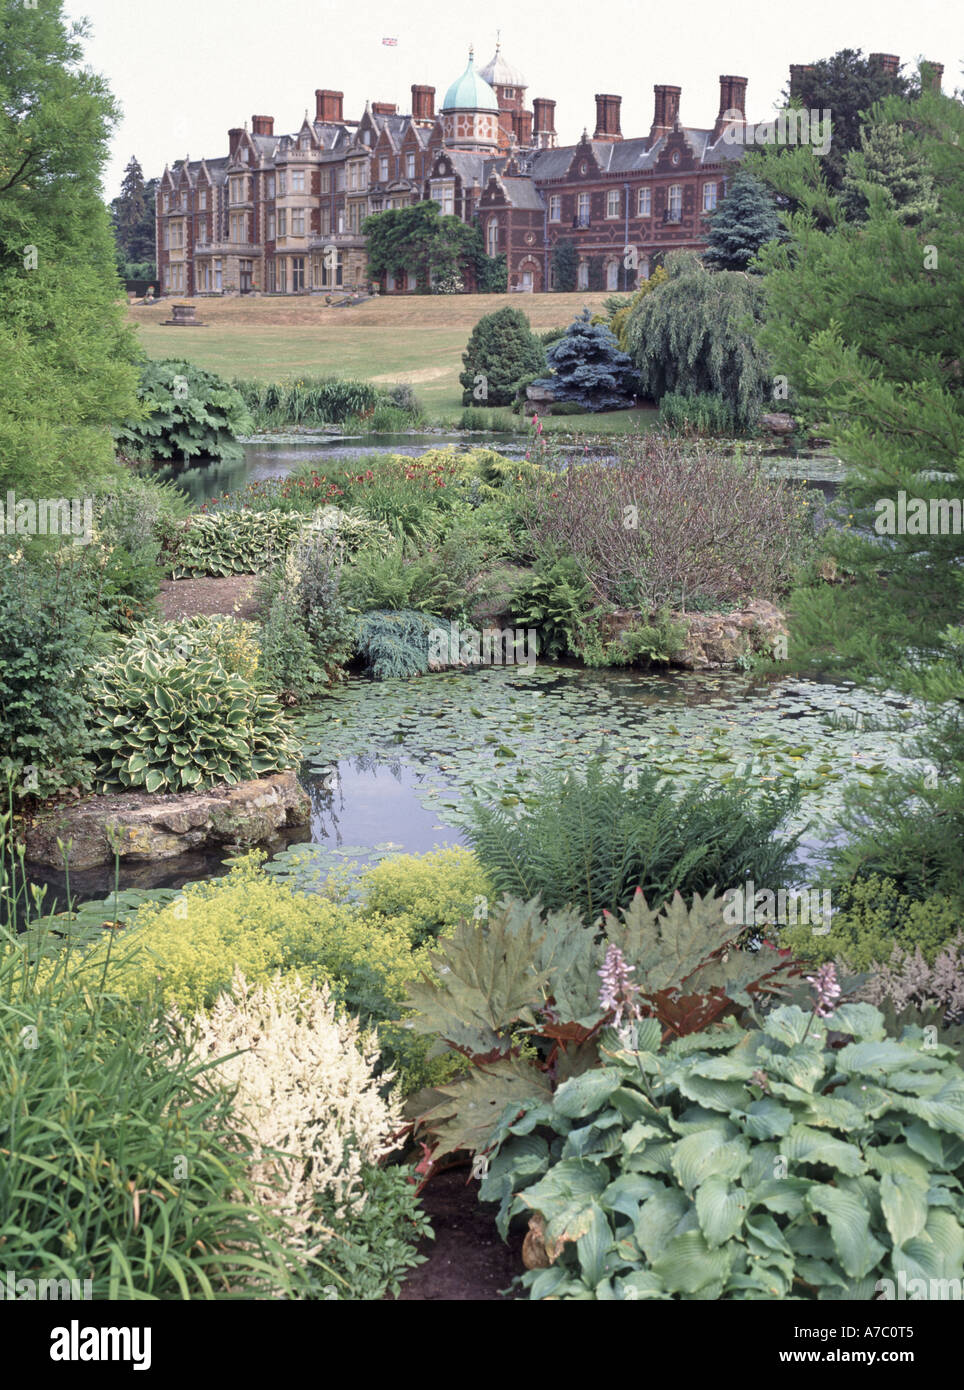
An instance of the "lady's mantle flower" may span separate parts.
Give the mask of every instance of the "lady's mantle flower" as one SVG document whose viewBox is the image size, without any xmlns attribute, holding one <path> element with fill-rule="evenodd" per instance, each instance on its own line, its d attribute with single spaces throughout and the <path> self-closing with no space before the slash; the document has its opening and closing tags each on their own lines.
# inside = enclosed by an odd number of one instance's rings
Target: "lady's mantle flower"
<svg viewBox="0 0 964 1390">
<path fill-rule="evenodd" d="M 812 986 L 815 996 L 815 1004 L 814 1011 L 817 1017 L 826 1018 L 833 1013 L 841 993 L 841 987 L 837 980 L 835 966 L 831 961 L 819 967 L 815 976 L 804 977 Z"/>
<path fill-rule="evenodd" d="M 612 944 L 608 947 L 603 967 L 597 972 L 603 982 L 599 997 L 600 1007 L 613 1013 L 613 1026 L 619 1028 L 624 1014 L 629 1018 L 637 1020 L 642 1016 L 638 1000 L 640 989 L 630 978 L 635 968 L 627 964 L 620 948 Z"/>
</svg>

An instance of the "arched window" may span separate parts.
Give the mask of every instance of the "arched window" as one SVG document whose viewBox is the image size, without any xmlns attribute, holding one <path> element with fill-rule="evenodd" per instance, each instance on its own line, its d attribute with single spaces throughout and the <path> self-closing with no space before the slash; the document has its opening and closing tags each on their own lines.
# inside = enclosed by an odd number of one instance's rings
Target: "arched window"
<svg viewBox="0 0 964 1390">
<path fill-rule="evenodd" d="M 496 257 L 499 253 L 499 223 L 497 217 L 491 217 L 488 222 L 487 227 L 487 254 L 491 257 Z"/>
</svg>

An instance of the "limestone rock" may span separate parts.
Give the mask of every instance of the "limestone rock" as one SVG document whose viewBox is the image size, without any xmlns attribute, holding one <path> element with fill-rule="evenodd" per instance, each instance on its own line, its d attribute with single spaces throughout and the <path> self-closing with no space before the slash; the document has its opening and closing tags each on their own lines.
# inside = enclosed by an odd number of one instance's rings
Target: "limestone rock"
<svg viewBox="0 0 964 1390">
<path fill-rule="evenodd" d="M 202 791 L 164 795 L 135 792 L 97 795 L 77 804 L 61 807 L 40 817 L 25 833 L 25 853 L 29 862 L 63 868 L 83 870 L 114 861 L 115 850 L 121 860 L 136 864 L 172 858 L 191 850 L 220 845 L 254 846 L 283 828 L 306 824 L 310 814 L 310 800 L 291 770 L 231 786 Z M 71 841 L 69 852 L 58 847 L 58 839 L 65 845 Z"/>
</svg>

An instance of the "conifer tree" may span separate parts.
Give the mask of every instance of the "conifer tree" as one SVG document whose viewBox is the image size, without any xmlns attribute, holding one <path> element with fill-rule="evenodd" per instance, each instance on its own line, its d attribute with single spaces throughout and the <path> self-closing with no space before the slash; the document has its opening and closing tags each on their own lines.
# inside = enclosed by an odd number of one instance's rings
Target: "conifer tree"
<svg viewBox="0 0 964 1390">
<path fill-rule="evenodd" d="M 903 689 L 932 703 L 931 724 L 917 746 L 931 774 L 880 776 L 869 790 L 852 790 L 840 827 L 853 838 L 838 861 L 850 878 L 879 872 L 918 898 L 939 890 L 964 900 L 964 542 L 958 509 L 964 501 L 964 378 L 960 307 L 964 300 L 964 109 L 960 102 L 928 90 L 912 103 L 892 97 L 873 110 L 873 123 L 912 128 L 923 171 L 933 182 L 934 197 L 913 226 L 885 187 L 864 184 L 867 208 L 863 223 L 848 221 L 818 162 L 799 150 L 770 165 L 801 210 L 786 217 L 790 241 L 764 250 L 767 313 L 760 339 L 790 383 L 793 409 L 819 422 L 847 466 L 842 527 L 827 529 L 824 558 L 792 596 L 791 635 L 798 655 L 816 669 Z M 818 226 L 814 208 L 827 218 L 827 227 Z"/>
<path fill-rule="evenodd" d="M 473 330 L 462 358 L 464 369 L 459 378 L 463 391 L 463 405 L 500 406 L 511 404 L 514 400 L 517 385 L 522 378 L 542 371 L 546 364 L 545 348 L 532 332 L 528 319 L 520 310 L 507 307 L 480 319 Z"/>
<path fill-rule="evenodd" d="M 617 340 L 608 326 L 591 322 L 590 312 L 588 308 L 570 325 L 563 337 L 551 345 L 547 353 L 548 363 L 554 374 L 538 384 L 550 386 L 558 400 L 578 403 L 587 413 L 622 408 L 629 405 L 637 390 L 638 376 L 631 357 L 620 350 Z"/>
<path fill-rule="evenodd" d="M 846 159 L 841 202 L 851 220 L 866 219 L 868 203 L 867 184 L 885 189 L 887 206 L 894 208 L 901 223 L 916 224 L 935 212 L 937 206 L 932 177 L 927 169 L 924 155 L 912 131 L 904 132 L 897 124 L 881 122 L 861 131 L 861 149 L 851 151 Z"/>
<path fill-rule="evenodd" d="M 570 292 L 575 291 L 577 284 L 578 256 L 574 242 L 563 238 L 554 245 L 552 253 L 553 287 L 556 292 Z"/>
<path fill-rule="evenodd" d="M 751 264 L 760 248 L 768 242 L 780 238 L 782 230 L 773 199 L 767 189 L 749 170 L 741 168 L 732 179 L 724 199 L 709 219 L 708 248 L 703 257 L 704 263 L 712 269 L 736 271 L 755 269 Z"/>
</svg>

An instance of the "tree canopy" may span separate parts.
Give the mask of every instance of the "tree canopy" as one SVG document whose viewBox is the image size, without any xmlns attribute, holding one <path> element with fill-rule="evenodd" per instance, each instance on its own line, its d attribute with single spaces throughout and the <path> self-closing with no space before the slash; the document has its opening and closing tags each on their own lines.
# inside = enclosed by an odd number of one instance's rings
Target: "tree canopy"
<svg viewBox="0 0 964 1390">
<path fill-rule="evenodd" d="M 134 337 L 123 325 L 113 239 L 100 191 L 100 175 L 117 109 L 102 79 L 82 66 L 85 25 L 64 20 L 61 0 L 50 0 L 37 8 L 7 5 L 0 30 L 0 488 L 27 488 L 30 495 L 61 494 L 74 482 L 99 477 L 111 468 L 114 452 L 111 426 L 138 412 Z"/>
</svg>

